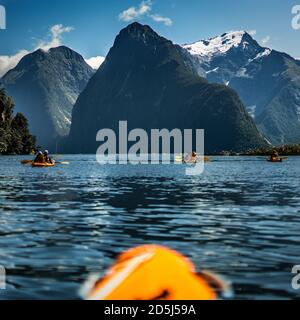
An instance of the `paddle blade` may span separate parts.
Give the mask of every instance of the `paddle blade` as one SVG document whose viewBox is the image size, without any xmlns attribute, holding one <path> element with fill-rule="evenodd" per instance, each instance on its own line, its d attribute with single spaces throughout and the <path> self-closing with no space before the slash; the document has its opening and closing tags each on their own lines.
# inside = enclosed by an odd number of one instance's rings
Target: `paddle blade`
<svg viewBox="0 0 300 320">
<path fill-rule="evenodd" d="M 34 163 L 33 162 L 32 160 L 25 160 L 21 161 L 21 164 L 25 165 L 30 164 Z"/>
</svg>

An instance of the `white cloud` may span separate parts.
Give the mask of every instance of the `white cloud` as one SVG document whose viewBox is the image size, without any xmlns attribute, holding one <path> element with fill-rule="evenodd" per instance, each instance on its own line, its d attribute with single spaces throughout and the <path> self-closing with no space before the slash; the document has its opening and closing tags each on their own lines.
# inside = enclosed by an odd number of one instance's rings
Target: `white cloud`
<svg viewBox="0 0 300 320">
<path fill-rule="evenodd" d="M 162 15 L 155 14 L 154 15 L 150 15 L 151 18 L 156 22 L 161 22 L 165 24 L 167 26 L 172 26 L 173 22 L 170 18 L 161 16 Z"/>
<path fill-rule="evenodd" d="M 137 7 L 131 7 L 119 14 L 119 19 L 126 22 L 130 22 L 139 18 L 145 15 L 151 11 L 152 9 L 152 2 L 150 1 L 142 1 L 137 9 Z"/>
<path fill-rule="evenodd" d="M 1 77 L 7 73 L 10 70 L 16 66 L 19 62 L 25 55 L 29 54 L 29 51 L 25 50 L 21 50 L 16 54 L 11 56 L 5 55 L 7 56 L 0 56 L 0 77 Z"/>
<path fill-rule="evenodd" d="M 97 57 L 92 57 L 84 60 L 94 69 L 97 70 L 101 65 L 104 62 L 105 58 L 106 57 L 99 56 L 95 56 Z"/>
<path fill-rule="evenodd" d="M 49 35 L 50 37 L 48 41 L 40 40 L 37 46 L 32 50 L 34 51 L 38 49 L 42 49 L 46 51 L 53 47 L 61 46 L 62 42 L 62 35 L 65 33 L 70 33 L 74 28 L 67 26 L 66 27 L 61 24 L 58 24 L 51 27 L 49 31 Z M 10 70 L 15 67 L 24 56 L 33 51 L 22 49 L 14 55 L 8 56 L 10 55 L 4 55 L 0 56 L 0 78 Z"/>
<path fill-rule="evenodd" d="M 249 35 L 253 36 L 252 37 L 256 35 L 257 34 L 257 30 L 251 30 L 247 31 Z"/>
<path fill-rule="evenodd" d="M 261 41 L 262 45 L 264 45 L 264 46 L 268 44 L 270 42 L 271 38 L 270 36 L 268 36 L 264 37 Z"/>
<path fill-rule="evenodd" d="M 47 51 L 51 48 L 60 46 L 62 43 L 62 36 L 64 33 L 68 33 L 74 30 L 74 28 L 68 26 L 64 27 L 62 24 L 58 24 L 53 26 L 50 28 L 50 40 L 46 41 L 43 40 L 39 42 L 37 47 L 36 48 L 36 49 L 40 49 L 39 48 L 44 50 Z"/>
<path fill-rule="evenodd" d="M 173 22 L 170 18 L 162 16 L 163 15 L 157 14 L 149 14 L 151 13 L 153 4 L 151 0 L 146 0 L 148 1 L 142 1 L 138 7 L 131 7 L 119 14 L 119 20 L 127 22 L 131 22 L 135 20 L 137 20 L 145 16 L 146 16 L 156 22 L 165 24 L 166 26 L 170 26 L 174 23 Z"/>
</svg>

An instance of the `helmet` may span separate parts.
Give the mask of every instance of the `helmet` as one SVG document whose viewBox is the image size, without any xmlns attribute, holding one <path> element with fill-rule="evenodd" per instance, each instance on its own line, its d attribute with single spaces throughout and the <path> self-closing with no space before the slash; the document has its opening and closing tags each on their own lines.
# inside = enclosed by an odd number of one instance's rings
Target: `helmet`
<svg viewBox="0 0 300 320">
<path fill-rule="evenodd" d="M 44 154 L 49 154 L 49 152 L 50 151 L 46 150 L 45 149 Z"/>
</svg>

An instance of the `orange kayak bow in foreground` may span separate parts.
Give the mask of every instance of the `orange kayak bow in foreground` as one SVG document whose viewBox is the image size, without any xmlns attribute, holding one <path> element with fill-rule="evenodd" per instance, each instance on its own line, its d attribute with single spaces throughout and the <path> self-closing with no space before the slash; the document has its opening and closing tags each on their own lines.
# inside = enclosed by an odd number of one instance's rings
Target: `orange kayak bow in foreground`
<svg viewBox="0 0 300 320">
<path fill-rule="evenodd" d="M 90 300 L 215 300 L 219 298 L 218 292 L 230 292 L 230 286 L 214 274 L 206 272 L 198 275 L 192 262 L 177 252 L 164 247 L 152 245 L 147 245 L 132 249 L 120 255 L 115 264 L 109 270 L 105 277 L 92 285 L 87 283 L 85 287 L 83 295 L 85 299 Z"/>
</svg>

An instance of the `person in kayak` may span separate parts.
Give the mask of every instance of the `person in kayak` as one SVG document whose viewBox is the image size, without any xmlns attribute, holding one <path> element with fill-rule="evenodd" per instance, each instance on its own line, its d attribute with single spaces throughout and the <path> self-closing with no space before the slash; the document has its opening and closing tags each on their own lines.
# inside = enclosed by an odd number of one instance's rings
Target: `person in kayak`
<svg viewBox="0 0 300 320">
<path fill-rule="evenodd" d="M 46 163 L 53 164 L 53 160 L 49 157 L 49 151 L 47 150 L 45 150 L 43 155 Z"/>
<path fill-rule="evenodd" d="M 198 159 L 198 156 L 196 152 L 192 152 L 191 154 L 187 156 L 184 160 L 185 163 L 197 163 Z"/>
<path fill-rule="evenodd" d="M 36 157 L 33 162 L 36 163 L 44 163 L 46 162 L 43 154 L 41 151 L 39 151 Z"/>
<path fill-rule="evenodd" d="M 271 162 L 272 161 L 276 161 L 279 160 L 279 155 L 276 149 L 275 148 L 272 152 L 271 156 L 270 157 Z"/>
</svg>

